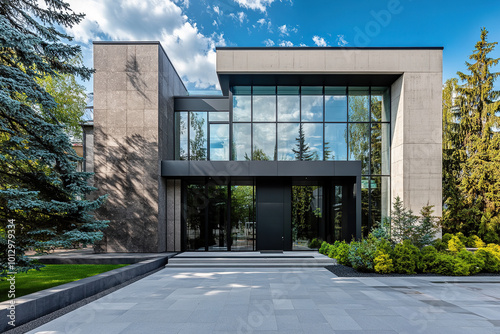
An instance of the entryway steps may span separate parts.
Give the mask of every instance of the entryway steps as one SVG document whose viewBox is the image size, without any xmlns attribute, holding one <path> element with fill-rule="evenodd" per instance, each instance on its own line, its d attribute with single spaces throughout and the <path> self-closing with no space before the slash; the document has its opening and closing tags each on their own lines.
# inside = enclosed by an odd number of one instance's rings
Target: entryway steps
<svg viewBox="0 0 500 334">
<path fill-rule="evenodd" d="M 256 267 L 279 268 L 296 268 L 323 267 L 337 264 L 335 260 L 316 252 L 285 252 L 282 254 L 263 254 L 259 252 L 230 252 L 226 253 L 218 252 L 205 252 L 201 253 L 193 252 L 186 252 L 177 255 L 169 259 L 166 267 L 171 268 L 189 267 L 204 268 L 248 268 Z"/>
</svg>

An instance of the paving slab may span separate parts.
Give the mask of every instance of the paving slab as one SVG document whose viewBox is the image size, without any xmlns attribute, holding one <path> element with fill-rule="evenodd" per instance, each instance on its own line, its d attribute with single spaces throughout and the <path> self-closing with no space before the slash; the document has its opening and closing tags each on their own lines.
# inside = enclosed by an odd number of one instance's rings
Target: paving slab
<svg viewBox="0 0 500 334">
<path fill-rule="evenodd" d="M 449 277 L 371 278 L 341 278 L 322 268 L 172 268 L 168 267 L 33 330 L 28 333 L 93 333 L 205 333 L 209 334 L 230 333 L 443 333 L 500 333 L 500 312 L 498 296 L 500 292 L 500 277 L 476 277 L 454 278 Z"/>
</svg>

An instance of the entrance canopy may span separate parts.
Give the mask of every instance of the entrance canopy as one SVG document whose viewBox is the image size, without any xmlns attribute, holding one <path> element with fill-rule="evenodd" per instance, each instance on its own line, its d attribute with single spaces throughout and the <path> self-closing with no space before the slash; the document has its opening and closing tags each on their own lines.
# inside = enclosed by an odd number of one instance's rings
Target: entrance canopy
<svg viewBox="0 0 500 334">
<path fill-rule="evenodd" d="M 290 177 L 318 177 L 341 176 L 351 176 L 356 177 L 359 194 L 361 190 L 361 161 L 191 161 L 169 160 L 163 160 L 161 163 L 161 176 L 169 178 L 196 177 L 210 176 L 211 177 L 245 177 L 274 176 L 279 177 L 283 176 Z"/>
</svg>

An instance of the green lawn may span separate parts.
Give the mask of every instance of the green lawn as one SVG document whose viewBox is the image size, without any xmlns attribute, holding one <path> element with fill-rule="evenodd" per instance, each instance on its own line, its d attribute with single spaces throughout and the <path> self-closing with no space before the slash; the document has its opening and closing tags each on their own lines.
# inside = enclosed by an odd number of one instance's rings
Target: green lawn
<svg viewBox="0 0 500 334">
<path fill-rule="evenodd" d="M 81 264 L 77 265 L 59 264 L 54 264 L 50 265 L 47 265 L 39 271 L 32 270 L 27 273 L 20 273 L 16 275 L 16 298 L 42 290 L 95 275 L 118 268 L 126 266 L 126 264 L 114 265 L 103 265 Z M 9 282 L 7 281 L 0 281 L 0 302 L 8 300 Z"/>
</svg>

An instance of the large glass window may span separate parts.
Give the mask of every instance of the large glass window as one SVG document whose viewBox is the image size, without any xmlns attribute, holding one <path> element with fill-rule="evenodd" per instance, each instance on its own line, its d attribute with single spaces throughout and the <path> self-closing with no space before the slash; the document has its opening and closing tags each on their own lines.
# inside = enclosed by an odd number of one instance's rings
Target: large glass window
<svg viewBox="0 0 500 334">
<path fill-rule="evenodd" d="M 252 160 L 304 160 L 361 161 L 364 186 L 362 195 L 363 201 L 363 228 L 367 229 L 385 216 L 389 214 L 391 117 L 390 108 L 390 87 L 330 86 L 232 86 L 232 111 L 175 111 L 175 160 L 233 160 L 237 161 Z"/>
<path fill-rule="evenodd" d="M 298 142 L 297 139 L 299 136 L 299 123 L 278 123 L 278 160 L 295 160 L 296 155 L 294 150 L 297 150 L 297 146 Z"/>
<path fill-rule="evenodd" d="M 362 163 L 362 174 L 366 175 L 369 174 L 370 136 L 370 123 L 350 123 L 349 126 L 349 160 L 360 160 Z"/>
<path fill-rule="evenodd" d="M 369 89 L 366 87 L 349 87 L 348 91 L 349 97 L 348 96 L 349 116 L 349 122 L 369 122 Z"/>
<path fill-rule="evenodd" d="M 232 88 L 233 94 L 233 122 L 251 122 L 251 101 L 252 103 L 251 94 L 251 86 L 236 86 Z"/>
<path fill-rule="evenodd" d="M 389 175 L 390 171 L 390 155 L 389 157 L 390 147 L 389 143 L 390 139 L 390 124 L 386 123 L 372 123 L 371 128 L 371 174 L 380 175 Z"/>
<path fill-rule="evenodd" d="M 277 155 L 276 148 L 276 123 L 253 123 L 253 147 L 252 160 L 276 160 L 275 156 Z"/>
<path fill-rule="evenodd" d="M 347 96 L 345 87 L 325 87 L 325 122 L 347 122 Z"/>
<path fill-rule="evenodd" d="M 278 122 L 296 122 L 300 121 L 300 105 L 299 86 L 278 86 Z"/>
<path fill-rule="evenodd" d="M 238 161 L 247 160 L 251 160 L 252 155 L 251 152 L 251 123 L 234 123 L 233 126 L 233 141 L 232 160 Z"/>
<path fill-rule="evenodd" d="M 229 124 L 210 124 L 210 160 L 229 160 Z"/>
<path fill-rule="evenodd" d="M 273 86 L 270 87 L 266 86 L 254 86 L 253 89 L 253 122 L 276 122 L 276 88 Z"/>
<path fill-rule="evenodd" d="M 212 122 L 229 122 L 229 112 L 209 112 L 209 121 Z"/>
<path fill-rule="evenodd" d="M 323 122 L 323 87 L 313 86 L 303 86 L 301 89 L 301 118 L 302 122 Z"/>
<path fill-rule="evenodd" d="M 188 160 L 188 112 L 178 112 L 175 116 L 175 126 L 176 130 L 175 133 L 176 137 L 175 158 L 177 160 Z"/>
<path fill-rule="evenodd" d="M 189 136 L 190 156 L 190 160 L 207 160 L 207 112 L 190 112 L 190 130 Z"/>
<path fill-rule="evenodd" d="M 390 122 L 390 103 L 389 88 L 385 87 L 372 87 L 371 92 L 371 114 L 372 122 Z"/>
<path fill-rule="evenodd" d="M 323 160 L 323 123 L 303 123 L 304 141 L 304 157 L 308 157 L 303 160 Z M 300 145 L 300 140 L 296 145 L 298 149 Z"/>
<path fill-rule="evenodd" d="M 347 160 L 347 144 L 348 140 L 347 135 L 347 124 L 343 123 L 326 123 L 325 126 L 325 139 L 324 160 Z"/>
</svg>

